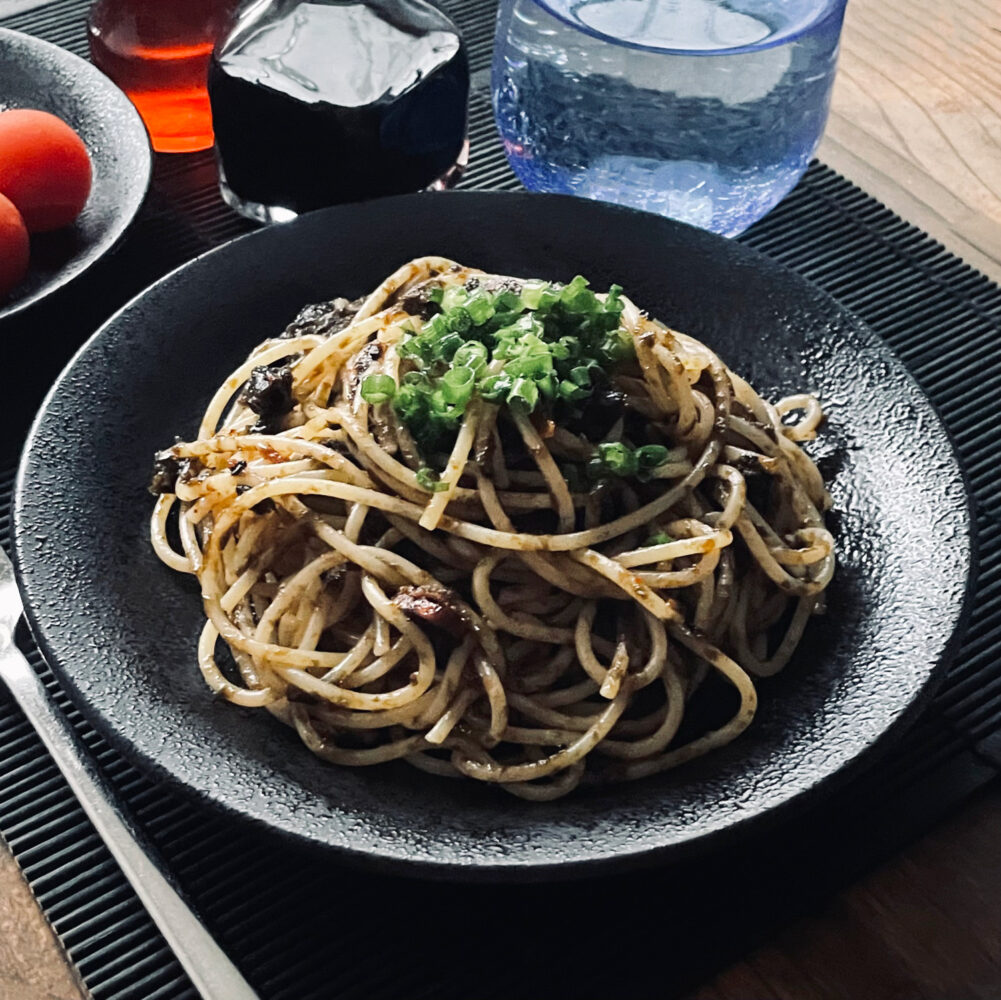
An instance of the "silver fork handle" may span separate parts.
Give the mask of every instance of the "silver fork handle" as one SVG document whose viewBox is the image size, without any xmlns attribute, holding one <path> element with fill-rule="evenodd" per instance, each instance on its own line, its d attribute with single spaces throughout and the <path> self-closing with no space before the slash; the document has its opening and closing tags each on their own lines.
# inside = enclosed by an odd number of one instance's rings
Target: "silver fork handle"
<svg viewBox="0 0 1001 1000">
<path fill-rule="evenodd" d="M 203 1000 L 260 1000 L 253 990 L 165 876 L 157 862 L 155 849 L 122 810 L 86 747 L 60 712 L 53 706 L 39 678 L 13 643 L 0 652 L 0 675 L 43 742 L 83 808 Z"/>
</svg>

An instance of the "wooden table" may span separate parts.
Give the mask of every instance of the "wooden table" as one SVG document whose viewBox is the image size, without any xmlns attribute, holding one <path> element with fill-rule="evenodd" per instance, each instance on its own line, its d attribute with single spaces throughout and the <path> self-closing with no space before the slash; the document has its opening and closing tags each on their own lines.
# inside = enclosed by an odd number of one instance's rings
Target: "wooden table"
<svg viewBox="0 0 1001 1000">
<path fill-rule="evenodd" d="M 818 157 L 996 281 L 1001 281 L 1001 2 L 994 0 L 849 0 L 831 118 Z"/>
<path fill-rule="evenodd" d="M 1001 0 L 850 0 L 832 114 L 819 157 L 996 281 L 1001 281 Z M 1001 790 L 996 782 L 954 819 L 830 902 L 823 911 L 796 925 L 703 988 L 692 1000 L 997 1000 L 1001 995 Z M 15 1000 L 78 1000 L 85 995 L 10 856 L 0 844 L 0 998 Z"/>
</svg>

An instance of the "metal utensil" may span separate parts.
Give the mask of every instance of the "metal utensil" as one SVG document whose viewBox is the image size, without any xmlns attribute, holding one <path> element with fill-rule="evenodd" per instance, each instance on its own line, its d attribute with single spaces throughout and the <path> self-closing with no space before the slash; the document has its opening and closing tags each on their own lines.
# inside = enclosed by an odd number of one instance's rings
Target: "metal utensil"
<svg viewBox="0 0 1001 1000">
<path fill-rule="evenodd" d="M 152 846 L 123 811 L 89 753 L 67 720 L 53 707 L 37 675 L 14 643 L 14 629 L 23 609 L 10 558 L 0 548 L 0 676 L 45 745 L 97 831 L 204 1000 L 259 1000 L 255 993 L 168 880 Z"/>
</svg>

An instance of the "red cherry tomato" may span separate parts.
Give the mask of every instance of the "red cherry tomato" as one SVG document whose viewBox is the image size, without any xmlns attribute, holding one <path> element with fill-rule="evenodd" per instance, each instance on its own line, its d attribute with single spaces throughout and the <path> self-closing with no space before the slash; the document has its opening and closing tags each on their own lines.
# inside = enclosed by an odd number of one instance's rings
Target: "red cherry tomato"
<svg viewBox="0 0 1001 1000">
<path fill-rule="evenodd" d="M 10 200 L 0 194 L 0 302 L 17 285 L 22 281 L 28 269 L 29 255 L 29 236 L 22 217 Z"/>
<path fill-rule="evenodd" d="M 17 207 L 29 232 L 43 232 L 63 227 L 73 222 L 83 209 L 90 191 L 92 176 L 91 162 L 85 146 L 75 131 L 58 117 L 41 111 L 29 110 L 9 110 L 0 113 L 0 191 Z"/>
</svg>

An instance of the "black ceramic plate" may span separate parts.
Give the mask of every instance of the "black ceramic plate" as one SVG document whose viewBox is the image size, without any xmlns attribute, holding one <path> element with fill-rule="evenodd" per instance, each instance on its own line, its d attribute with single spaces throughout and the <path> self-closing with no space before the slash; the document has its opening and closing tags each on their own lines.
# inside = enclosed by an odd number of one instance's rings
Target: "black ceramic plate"
<svg viewBox="0 0 1001 1000">
<path fill-rule="evenodd" d="M 964 483 L 942 425 L 922 392 L 871 331 L 810 283 L 738 244 L 660 218 L 590 202 L 528 194 L 449 193 L 411 196 L 325 210 L 242 238 L 170 274 L 121 311 L 82 349 L 49 395 L 28 441 L 15 499 L 16 553 L 30 622 L 46 655 L 86 714 L 129 758 L 208 802 L 287 834 L 386 867 L 461 877 L 542 877 L 689 853 L 732 838 L 844 775 L 913 712 L 951 648 L 963 611 L 971 565 L 970 525 Z M 276 720 L 212 699 L 198 674 L 194 652 L 203 614 L 193 582 L 159 565 L 147 542 L 148 478 L 153 450 L 192 432 L 215 387 L 257 342 L 281 330 L 304 303 L 365 292 L 408 257 L 437 253 L 493 271 L 566 280 L 581 271 L 601 287 L 616 279 L 651 313 L 706 341 L 767 396 L 800 389 L 820 393 L 829 416 L 820 439 L 812 449 L 831 485 L 840 565 L 829 593 L 829 614 L 812 622 L 794 663 L 760 688 L 761 709 L 749 731 L 723 750 L 670 774 L 543 804 L 523 803 L 494 788 L 424 775 L 402 764 L 370 769 L 341 769 L 319 762 Z"/>
<path fill-rule="evenodd" d="M 148 187 L 152 160 L 147 134 L 141 117 L 126 97 L 107 77 L 89 63 L 59 47 L 13 30 L 0 29 L 0 110 L 29 108 L 47 111 L 63 119 L 79 133 L 91 155 L 94 182 L 86 207 L 74 224 L 60 231 L 33 236 L 28 276 L 7 298 L 0 298 L 0 319 L 21 311 L 77 277 L 115 245 L 137 213 Z"/>
</svg>

